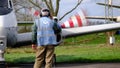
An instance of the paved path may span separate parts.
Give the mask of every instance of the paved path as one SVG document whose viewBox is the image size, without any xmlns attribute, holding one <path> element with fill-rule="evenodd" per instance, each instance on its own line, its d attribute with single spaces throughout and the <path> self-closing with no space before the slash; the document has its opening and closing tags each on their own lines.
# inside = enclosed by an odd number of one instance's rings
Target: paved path
<svg viewBox="0 0 120 68">
<path fill-rule="evenodd" d="M 72 64 L 57 64 L 56 67 L 52 67 L 55 68 L 120 68 L 120 63 L 74 63 Z M 13 66 L 9 66 L 6 68 L 33 68 L 33 64 L 27 64 L 25 65 Z"/>
</svg>

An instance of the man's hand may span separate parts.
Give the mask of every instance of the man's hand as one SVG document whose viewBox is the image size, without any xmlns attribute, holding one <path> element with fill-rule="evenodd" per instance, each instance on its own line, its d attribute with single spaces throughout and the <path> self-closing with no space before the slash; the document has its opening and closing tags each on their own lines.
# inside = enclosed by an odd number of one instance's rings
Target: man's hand
<svg viewBox="0 0 120 68">
<path fill-rule="evenodd" d="M 32 45 L 32 49 L 35 51 L 37 51 L 37 45 L 33 44 Z"/>
</svg>

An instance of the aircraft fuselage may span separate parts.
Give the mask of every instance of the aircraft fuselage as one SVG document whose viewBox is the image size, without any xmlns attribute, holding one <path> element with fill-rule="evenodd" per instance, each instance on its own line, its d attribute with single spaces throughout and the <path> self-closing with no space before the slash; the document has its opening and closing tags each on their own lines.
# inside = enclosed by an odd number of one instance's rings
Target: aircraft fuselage
<svg viewBox="0 0 120 68">
<path fill-rule="evenodd" d="M 12 1 L 10 0 L 0 0 L 0 61 L 4 61 L 3 53 L 4 53 L 6 46 L 7 45 L 11 45 L 9 46 L 16 44 L 17 38 L 17 22 L 16 17 L 14 11 L 12 7 Z"/>
</svg>

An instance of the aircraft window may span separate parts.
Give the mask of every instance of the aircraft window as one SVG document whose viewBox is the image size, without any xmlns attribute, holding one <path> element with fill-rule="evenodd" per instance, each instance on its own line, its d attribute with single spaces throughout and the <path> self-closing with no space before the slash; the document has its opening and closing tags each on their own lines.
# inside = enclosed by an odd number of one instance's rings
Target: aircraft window
<svg viewBox="0 0 120 68">
<path fill-rule="evenodd" d="M 9 0 L 9 8 L 12 8 L 12 4 L 11 0 Z"/>
<path fill-rule="evenodd" d="M 0 7 L 8 7 L 8 0 L 0 0 Z"/>
<path fill-rule="evenodd" d="M 11 12 L 12 10 L 13 9 L 7 8 L 1 8 L 0 6 L 0 15 L 5 15 Z"/>
<path fill-rule="evenodd" d="M 11 12 L 13 10 L 10 8 L 8 8 L 8 0 L 0 0 L 0 15 L 5 15 Z"/>
</svg>

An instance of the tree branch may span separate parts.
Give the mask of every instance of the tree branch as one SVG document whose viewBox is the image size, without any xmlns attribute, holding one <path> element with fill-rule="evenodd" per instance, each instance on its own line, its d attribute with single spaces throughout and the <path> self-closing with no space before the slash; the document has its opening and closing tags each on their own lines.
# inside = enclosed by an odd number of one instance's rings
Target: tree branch
<svg viewBox="0 0 120 68">
<path fill-rule="evenodd" d="M 20 9 L 23 9 L 23 7 L 19 8 L 15 10 L 16 14 Z"/>
<path fill-rule="evenodd" d="M 75 7 L 63 15 L 60 19 L 61 20 L 67 15 L 77 8 L 81 3 L 83 0 L 78 0 L 78 2 Z"/>
<path fill-rule="evenodd" d="M 30 3 L 41 9 L 43 8 L 41 7 L 37 4 L 35 3 L 31 0 L 29 0 Z"/>
<path fill-rule="evenodd" d="M 50 7 L 51 9 L 50 10 L 52 14 L 53 15 L 54 15 L 54 11 L 53 7 L 52 0 L 50 0 Z"/>
<path fill-rule="evenodd" d="M 60 0 L 56 0 L 56 5 L 55 14 L 53 15 L 57 16 L 59 9 L 59 4 Z"/>
<path fill-rule="evenodd" d="M 48 8 L 51 9 L 49 3 L 48 4 L 47 0 L 44 0 L 45 3 Z"/>
</svg>

